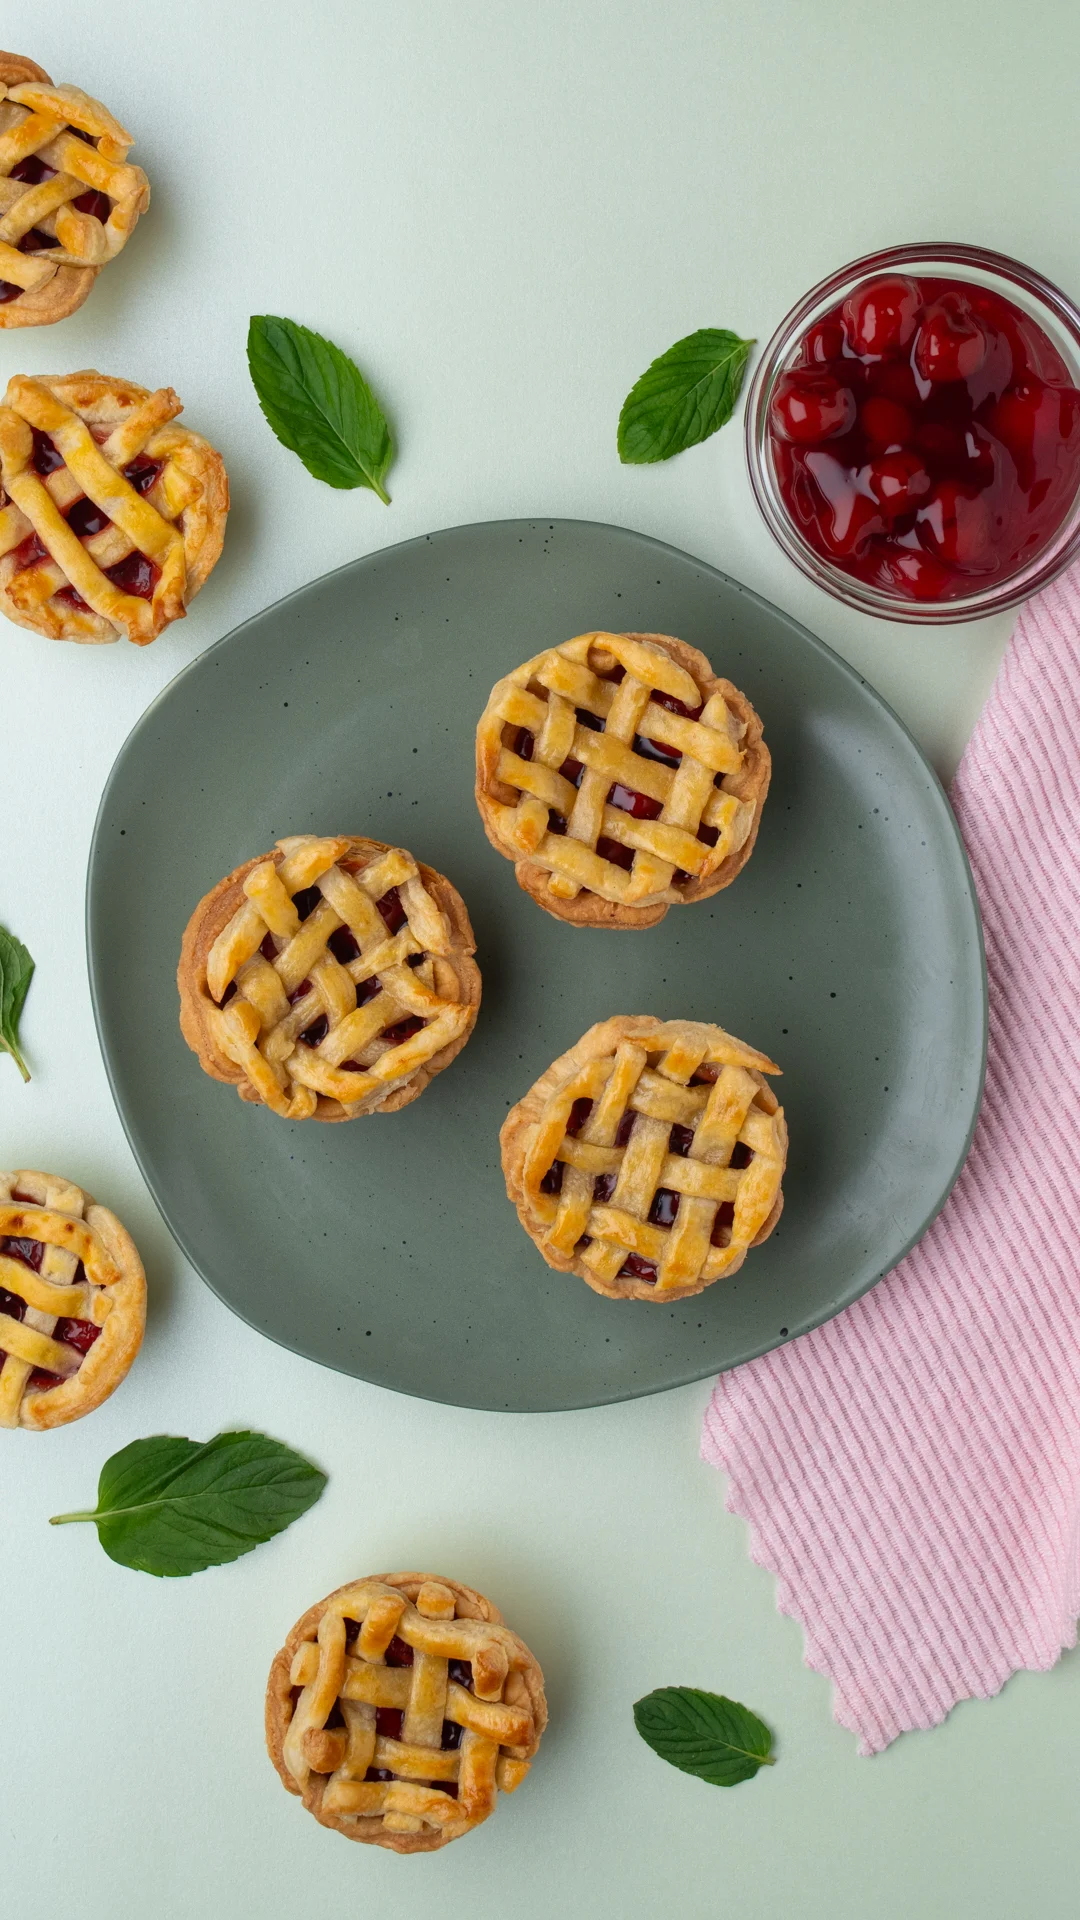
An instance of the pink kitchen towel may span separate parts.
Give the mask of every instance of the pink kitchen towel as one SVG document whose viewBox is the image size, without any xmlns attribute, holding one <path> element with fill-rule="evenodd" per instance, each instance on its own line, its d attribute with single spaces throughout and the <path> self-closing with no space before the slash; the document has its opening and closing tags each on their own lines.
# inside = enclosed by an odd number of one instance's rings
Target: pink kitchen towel
<svg viewBox="0 0 1080 1920">
<path fill-rule="evenodd" d="M 861 1753 L 878 1752 L 903 1731 L 934 1726 L 962 1698 L 991 1696 L 1017 1668 L 1048 1669 L 1075 1640 L 1080 1597 L 1080 569 L 1074 569 L 1026 607 L 950 792 L 983 909 L 989 980 L 989 1055 L 984 1102 L 970 1155 L 946 1206 L 916 1248 L 877 1287 L 826 1325 L 719 1378 L 705 1418 L 702 1455 L 729 1475 L 727 1507 L 749 1521 L 753 1559 L 777 1577 L 777 1606 L 803 1625 L 807 1662 L 834 1683 L 834 1718 L 857 1735 Z"/>
</svg>

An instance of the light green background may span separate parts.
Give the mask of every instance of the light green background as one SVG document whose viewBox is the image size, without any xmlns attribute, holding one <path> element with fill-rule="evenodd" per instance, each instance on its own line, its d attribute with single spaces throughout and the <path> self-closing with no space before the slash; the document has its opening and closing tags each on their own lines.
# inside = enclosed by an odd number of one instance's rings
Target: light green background
<svg viewBox="0 0 1080 1920">
<path fill-rule="evenodd" d="M 697 325 L 726 324 L 763 338 L 810 281 L 859 252 L 896 239 L 960 238 L 1014 251 L 1077 293 L 1080 20 L 1070 0 L 1009 3 L 621 0 L 616 3 L 188 0 L 172 9 L 126 0 L 8 0 L 5 42 L 104 98 L 135 131 L 154 189 L 153 211 L 81 312 L 56 330 L 0 334 L 0 374 L 94 365 L 176 389 L 228 459 L 236 503 L 223 562 L 186 622 L 148 649 L 65 650 L 4 626 L 0 911 L 40 961 L 24 1025 L 36 1077 L 27 1091 L 0 1062 L 0 1163 L 56 1166 L 116 1206 L 144 1250 L 153 1294 L 147 1344 L 128 1384 L 91 1422 L 51 1436 L 4 1435 L 0 1476 L 0 1882 L 4 1909 L 170 1920 L 272 1920 L 400 1911 L 484 1920 L 740 1913 L 747 1920 L 1073 1920 L 1079 1906 L 1080 1661 L 1076 1655 L 866 1762 L 830 1718 L 829 1693 L 723 1505 L 723 1481 L 695 1457 L 705 1388 L 574 1416 L 501 1418 L 415 1403 L 318 1370 L 259 1339 L 221 1308 L 176 1255 L 138 1179 L 111 1107 L 93 1035 L 82 957 L 82 879 L 95 802 L 121 739 L 155 692 L 192 656 L 269 600 L 357 554 L 442 524 L 536 512 L 622 521 L 702 554 L 796 613 L 867 673 L 949 771 L 990 684 L 1008 622 L 921 634 L 845 615 L 787 567 L 753 514 L 736 430 L 657 471 L 619 469 L 613 427 L 626 388 L 656 352 Z M 307 1603 L 353 1573 L 423 1562 L 487 1589 L 545 1662 L 554 1717 L 533 1777 L 488 1827 L 442 1856 L 404 1862 L 324 1835 L 281 1790 L 261 1752 L 260 1697 L 269 1656 Z M 83 1529 L 48 1532 L 45 1516 L 89 1501 L 101 1460 L 136 1434 L 165 1430 L 203 1436 L 228 1423 L 260 1425 L 312 1451 L 333 1476 L 324 1501 L 294 1530 L 233 1568 L 161 1585 L 111 1566 Z M 246 316 L 266 309 L 316 324 L 356 354 L 386 400 L 402 450 L 389 481 L 395 505 L 319 488 L 267 434 L 245 379 Z M 672 1680 L 730 1690 L 776 1726 L 782 1764 L 726 1795 L 668 1770 L 635 1739 L 628 1716 L 633 1697 Z"/>
</svg>

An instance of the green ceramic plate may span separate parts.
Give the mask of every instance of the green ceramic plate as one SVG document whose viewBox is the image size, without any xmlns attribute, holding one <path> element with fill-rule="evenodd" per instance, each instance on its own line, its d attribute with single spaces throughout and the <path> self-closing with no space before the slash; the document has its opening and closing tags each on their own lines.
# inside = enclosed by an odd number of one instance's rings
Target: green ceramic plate
<svg viewBox="0 0 1080 1920">
<path fill-rule="evenodd" d="M 980 925 L 965 855 L 939 782 L 902 724 L 851 668 L 787 616 L 700 561 L 630 531 L 592 523 L 515 521 L 451 529 L 360 560 L 260 614 L 187 667 L 142 717 L 118 757 L 101 802 L 88 869 L 90 983 L 103 1052 L 122 1121 L 154 1197 L 183 1251 L 217 1294 L 260 1332 L 318 1362 L 414 1395 L 476 1407 L 522 1411 L 584 1406 L 661 1390 L 733 1365 L 826 1320 L 891 1268 L 939 1210 L 966 1153 L 980 1096 L 987 1023 Z M 775 770 L 755 856 L 731 889 L 635 935 L 571 929 L 538 910 L 484 838 L 472 795 L 474 726 L 494 679 L 550 642 L 593 627 L 669 631 L 700 647 L 758 706 Z M 203 1075 L 178 1032 L 175 972 L 183 927 L 197 900 L 234 865 L 296 831 L 363 833 L 408 847 L 457 883 L 473 916 L 485 989 L 477 1030 L 457 1062 L 401 1114 L 333 1126 L 284 1123 Z M 779 1061 L 791 1141 L 783 1221 L 735 1278 L 677 1306 L 609 1302 L 542 1262 L 505 1196 L 496 1136 L 507 1109 L 592 1022 L 617 1012 L 716 1021 Z"/>
</svg>

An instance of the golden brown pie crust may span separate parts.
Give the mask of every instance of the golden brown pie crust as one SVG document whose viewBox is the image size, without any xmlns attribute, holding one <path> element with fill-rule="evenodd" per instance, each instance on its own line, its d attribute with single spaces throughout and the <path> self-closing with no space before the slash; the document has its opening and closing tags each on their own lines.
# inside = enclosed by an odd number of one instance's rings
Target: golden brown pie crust
<svg viewBox="0 0 1080 1920">
<path fill-rule="evenodd" d="M 115 641 L 124 633 L 136 644 L 147 645 L 172 621 L 183 616 L 220 556 L 229 506 L 228 480 L 220 454 L 200 435 L 174 422 L 183 408 L 173 389 L 150 390 L 89 368 L 66 376 L 11 377 L 0 411 L 0 608 L 10 620 L 48 638 L 92 644 Z M 125 435 L 130 445 L 117 457 L 121 468 L 138 455 L 160 463 L 161 472 L 147 495 L 137 498 L 124 483 L 141 537 L 157 543 L 161 570 L 150 601 L 123 592 L 97 567 L 96 543 L 117 541 L 119 554 L 146 550 L 114 526 L 91 540 L 73 542 L 75 581 L 63 565 L 47 576 L 49 598 L 38 592 L 41 563 L 23 569 L 18 564 L 19 547 L 28 534 L 36 532 L 50 562 L 56 535 L 41 516 L 56 520 L 80 494 L 100 485 L 103 449 L 96 436 Z M 43 485 L 31 464 L 31 426 L 50 424 L 62 431 L 74 420 L 89 430 L 89 442 Z M 66 583 L 104 594 L 109 613 L 70 606 L 61 596 Z M 26 513 L 42 519 L 38 529 Z M 97 547 L 104 568 L 109 557 Z M 19 491 L 27 512 L 14 499 Z"/>
<path fill-rule="evenodd" d="M 271 1666 L 265 1701 L 265 1730 L 268 1753 L 286 1789 L 298 1797 L 319 1822 L 353 1840 L 404 1853 L 432 1852 L 472 1829 L 493 1810 L 495 1802 L 471 1817 L 433 1829 L 428 1825 L 417 1831 L 396 1831 L 385 1826 L 383 1816 L 346 1815 L 325 1807 L 329 1771 L 311 1771 L 302 1786 L 292 1774 L 284 1749 L 300 1693 L 290 1680 L 294 1658 L 305 1643 L 314 1642 L 326 1610 L 343 1597 L 373 1586 L 400 1590 L 414 1606 L 423 1588 L 448 1589 L 455 1602 L 455 1620 L 487 1622 L 497 1629 L 496 1638 L 509 1657 L 509 1671 L 500 1695 L 504 1701 L 527 1710 L 533 1726 L 515 1771 L 523 1774 L 536 1751 L 547 1723 L 547 1706 L 541 1667 L 524 1643 L 505 1626 L 501 1612 L 483 1595 L 446 1576 L 408 1572 L 373 1575 L 342 1587 L 312 1607 L 295 1624 Z"/>
<path fill-rule="evenodd" d="M 743 731 L 743 765 L 724 780 L 725 790 L 753 807 L 752 825 L 741 845 L 704 880 L 693 880 L 674 891 L 674 898 L 640 906 L 626 905 L 583 888 L 573 900 L 561 899 L 550 890 L 548 869 L 522 858 L 500 827 L 497 805 L 517 798 L 498 778 L 499 732 L 484 724 L 506 682 L 497 683 L 477 730 L 476 799 L 487 838 L 500 853 L 514 861 L 518 884 L 546 911 L 572 925 L 632 931 L 658 924 L 672 904 L 694 904 L 727 887 L 744 867 L 754 848 L 771 776 L 771 756 L 763 738 L 761 720 L 747 697 L 728 680 L 715 674 L 705 654 L 681 640 L 664 634 L 634 632 L 616 636 L 662 648 L 696 683 L 703 703 L 718 692 Z M 539 654 L 530 665 L 541 663 L 545 656 Z"/>
<path fill-rule="evenodd" d="M 14 329 L 52 324 L 67 317 L 81 306 L 86 299 L 101 269 L 99 265 L 61 263 L 49 280 L 39 287 L 26 290 L 17 298 L 0 305 L 0 328 Z M 49 74 L 29 58 L 0 50 L 0 87 L 11 89 L 27 83 L 53 84 Z M 142 192 L 130 204 L 128 230 L 136 224 L 139 214 L 149 205 L 149 187 L 139 169 L 131 169 L 132 173 L 142 181 Z M 106 112 L 104 124 L 116 126 Z M 117 158 L 117 149 L 112 149 L 109 157 Z M 99 103 L 91 101 L 89 105 L 100 110 Z M 126 154 L 126 147 L 119 150 Z"/>
<path fill-rule="evenodd" d="M 243 863 L 214 887 L 195 908 L 184 933 L 177 980 L 180 997 L 180 1026 L 185 1039 L 206 1073 L 218 1080 L 235 1086 L 241 1098 L 254 1104 L 265 1104 L 240 1067 L 220 1050 L 213 1037 L 208 1017 L 216 1007 L 207 985 L 207 961 L 213 944 L 245 899 L 243 884 L 249 873 L 274 855 L 263 854 Z M 450 924 L 453 944 L 449 958 L 436 961 L 446 998 L 457 998 L 472 1010 L 464 1031 L 430 1058 L 412 1077 L 378 1105 L 361 1107 L 360 1112 L 395 1113 L 419 1097 L 435 1076 L 452 1063 L 472 1033 L 481 998 L 482 977 L 474 959 L 475 939 L 466 906 L 452 882 L 419 860 L 417 866 L 425 887 Z M 348 872 L 363 868 L 374 856 L 391 851 L 389 845 L 361 836 L 349 836 L 350 850 L 339 862 Z M 319 1093 L 312 1117 L 329 1123 L 357 1118 L 357 1111 Z M 456 991 L 449 992 L 452 974 Z"/>
<path fill-rule="evenodd" d="M 116 1216 L 64 1177 L 28 1170 L 0 1174 L 0 1241 L 7 1237 L 46 1240 L 46 1255 L 40 1274 L 34 1275 L 13 1259 L 0 1253 L 0 1284 L 26 1300 L 29 1310 L 11 1336 L 14 1341 L 29 1337 L 41 1342 L 50 1339 L 56 1322 L 65 1318 L 92 1318 L 102 1329 L 74 1372 L 52 1388 L 32 1389 L 26 1382 L 31 1365 L 46 1363 L 13 1355 L 0 1324 L 0 1357 L 9 1354 L 0 1368 L 0 1426 L 19 1426 L 39 1431 L 65 1425 L 94 1410 L 113 1392 L 126 1375 L 142 1343 L 146 1295 L 144 1268 L 132 1239 Z M 80 1260 L 86 1273 L 85 1310 L 77 1311 L 61 1298 L 54 1313 L 46 1291 L 54 1285 L 60 1294 L 72 1290 Z"/>
<path fill-rule="evenodd" d="M 659 1305 L 692 1297 L 719 1278 L 729 1278 L 742 1266 L 748 1247 L 760 1245 L 772 1232 L 783 1208 L 782 1175 L 786 1164 L 788 1137 L 784 1114 L 763 1074 L 780 1072 L 772 1061 L 719 1028 L 704 1023 L 660 1020 L 651 1016 L 618 1016 L 593 1026 L 576 1045 L 559 1058 L 509 1112 L 500 1131 L 501 1159 L 508 1194 L 522 1225 L 550 1267 L 577 1274 L 595 1291 L 611 1299 L 636 1299 Z M 591 1065 L 617 1053 L 620 1047 L 640 1048 L 649 1056 L 683 1044 L 691 1048 L 708 1043 L 713 1059 L 730 1060 L 757 1088 L 751 1103 L 768 1122 L 770 1152 L 779 1163 L 764 1219 L 744 1245 L 733 1246 L 720 1272 L 703 1272 L 663 1291 L 654 1283 L 628 1275 L 600 1272 L 574 1248 L 562 1252 L 552 1241 L 552 1222 L 539 1216 L 540 1197 L 529 1190 L 527 1159 L 553 1099 Z M 644 1195 L 640 1216 L 645 1221 L 654 1188 Z"/>
</svg>

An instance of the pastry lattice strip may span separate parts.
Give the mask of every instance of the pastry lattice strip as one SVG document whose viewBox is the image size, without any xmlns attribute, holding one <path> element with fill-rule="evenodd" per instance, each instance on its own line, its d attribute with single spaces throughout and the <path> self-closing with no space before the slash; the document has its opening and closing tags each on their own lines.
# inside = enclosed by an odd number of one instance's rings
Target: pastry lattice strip
<svg viewBox="0 0 1080 1920">
<path fill-rule="evenodd" d="M 694 679 L 662 649 L 628 636 L 599 632 L 579 636 L 502 682 L 480 726 L 500 734 L 495 764 L 498 782 L 520 795 L 515 804 L 492 803 L 503 833 L 523 857 L 548 870 L 550 892 L 570 901 L 584 888 L 628 906 L 663 895 L 677 901 L 676 875 L 704 881 L 746 841 L 755 809 L 722 786 L 743 765 L 739 725 L 718 691 L 703 704 Z M 638 737 L 667 751 L 675 766 L 634 749 Z M 605 841 L 633 854 L 629 870 L 602 849 Z M 635 817 L 626 803 L 641 805 L 636 795 L 655 805 L 654 818 Z M 617 680 L 589 666 L 589 656 L 621 673 Z M 531 735 L 531 750 L 525 758 L 512 742 Z M 673 700 L 682 711 L 658 703 Z"/>
<path fill-rule="evenodd" d="M 36 1390 L 30 1385 L 37 1370 L 52 1376 L 50 1386 L 77 1373 L 83 1361 L 83 1351 L 55 1336 L 58 1322 L 78 1319 L 101 1328 L 113 1304 L 104 1289 L 119 1279 L 119 1273 L 102 1241 L 85 1220 L 83 1194 L 69 1183 L 24 1172 L 0 1183 L 0 1288 L 12 1298 L 0 1312 L 0 1427 L 18 1427 L 23 1398 Z M 3 1248 L 8 1239 L 20 1245 L 35 1243 L 43 1248 L 38 1268 Z M 21 1313 L 11 1311 L 17 1302 L 24 1306 Z M 84 1278 L 77 1279 L 81 1263 Z"/>
<path fill-rule="evenodd" d="M 246 900 L 215 941 L 206 962 L 212 1029 L 221 1051 L 239 1067 L 272 1111 L 293 1120 L 312 1116 L 320 1094 L 354 1110 L 379 1103 L 466 1030 L 470 1007 L 456 997 L 457 983 L 448 964 L 454 998 L 438 991 L 438 971 L 451 952 L 451 931 L 443 913 L 427 891 L 414 859 L 402 849 L 388 849 L 355 873 L 338 863 L 351 847 L 350 839 L 297 836 L 279 842 L 280 860 L 268 859 L 251 870 L 243 884 Z M 343 962 L 333 953 L 332 937 L 344 928 L 358 952 Z M 403 923 L 392 933 L 378 906 L 389 894 L 399 907 Z M 316 887 L 319 901 L 302 919 L 293 896 Z M 275 949 L 271 960 L 264 950 L 268 935 Z M 403 1021 L 416 1029 L 398 1036 Z"/>
<path fill-rule="evenodd" d="M 514 1670 L 514 1635 L 484 1621 L 455 1618 L 455 1595 L 438 1581 L 426 1580 L 413 1605 L 398 1588 L 367 1580 L 333 1597 L 320 1618 L 316 1640 L 302 1642 L 293 1659 L 289 1681 L 301 1690 L 283 1745 L 283 1760 L 302 1790 L 312 1772 L 329 1775 L 321 1800 L 324 1811 L 345 1817 L 380 1818 L 391 1831 L 416 1832 L 427 1826 L 447 1830 L 484 1819 L 494 1808 L 497 1790 L 513 1791 L 526 1775 L 535 1725 L 520 1674 Z M 388 1712 L 400 1726 L 398 1736 L 379 1732 L 379 1716 Z M 412 1654 L 408 1664 L 387 1665 L 392 1645 Z M 453 1678 L 450 1663 L 470 1668 L 469 1686 Z M 336 1706 L 345 1725 L 325 1727 Z M 347 1623 L 359 1629 L 349 1644 Z"/>
<path fill-rule="evenodd" d="M 32 80 L 7 88 L 0 85 L 0 280 L 28 292 L 45 286 L 61 264 L 99 268 L 119 253 L 149 199 L 149 185 L 141 169 L 125 162 L 133 139 L 102 104 L 77 88 Z"/>
<path fill-rule="evenodd" d="M 0 507 L 0 567 L 12 555 L 4 582 L 6 593 L 19 610 L 30 615 L 57 595 L 77 596 L 87 608 L 138 644 L 152 640 L 164 624 L 184 615 L 187 578 L 185 540 L 175 522 L 194 502 L 199 491 L 190 467 L 189 435 L 168 425 L 183 409 L 172 389 L 159 389 L 115 418 L 98 441 L 88 420 L 41 380 L 16 375 L 10 382 L 0 412 L 0 471 L 8 503 Z M 110 577 L 138 553 L 150 566 L 151 600 Z M 67 515 L 83 496 L 108 524 L 85 540 L 69 523 Z M 49 463 L 59 457 L 60 466 L 41 462 L 38 435 L 46 437 Z"/>
<path fill-rule="evenodd" d="M 628 1268 L 631 1277 L 655 1283 L 657 1296 L 720 1277 L 739 1263 L 772 1212 L 781 1185 L 784 1154 L 776 1120 L 777 1102 L 755 1069 L 762 1058 L 741 1048 L 678 1035 L 651 1063 L 645 1047 L 626 1040 L 613 1053 L 587 1062 L 546 1102 L 525 1160 L 524 1181 L 529 1207 L 553 1250 L 566 1258 L 575 1255 L 608 1284 Z"/>
</svg>

